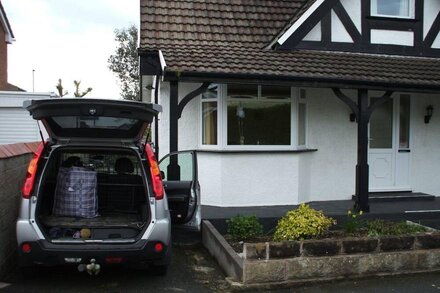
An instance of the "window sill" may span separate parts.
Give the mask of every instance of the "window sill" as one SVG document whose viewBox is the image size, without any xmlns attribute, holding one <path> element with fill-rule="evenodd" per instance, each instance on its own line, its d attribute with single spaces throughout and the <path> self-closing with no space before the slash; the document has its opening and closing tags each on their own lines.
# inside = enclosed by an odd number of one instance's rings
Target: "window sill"
<svg viewBox="0 0 440 293">
<path fill-rule="evenodd" d="M 374 15 L 370 15 L 372 16 L 367 16 L 366 19 L 371 20 L 390 21 L 396 22 L 395 21 L 412 23 L 419 22 L 420 20 L 413 17 L 408 17 L 390 16 L 386 16 Z"/>
<path fill-rule="evenodd" d="M 278 150 L 274 149 L 270 150 L 269 149 L 259 150 L 253 149 L 255 150 L 245 149 L 240 149 L 242 150 L 234 149 L 222 149 L 224 150 L 218 149 L 197 149 L 196 152 L 203 153 L 230 153 L 234 154 L 239 153 L 302 153 L 315 152 L 319 150 L 317 149 L 312 149 L 304 148 L 302 149 L 292 149 L 288 150 L 284 149 L 284 150 L 280 149 Z"/>
</svg>

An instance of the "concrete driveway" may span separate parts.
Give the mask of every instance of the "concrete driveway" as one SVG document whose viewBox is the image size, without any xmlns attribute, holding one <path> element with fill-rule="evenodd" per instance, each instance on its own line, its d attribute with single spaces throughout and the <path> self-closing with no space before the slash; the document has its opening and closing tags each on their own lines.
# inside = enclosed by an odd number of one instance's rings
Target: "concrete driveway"
<svg viewBox="0 0 440 293">
<path fill-rule="evenodd" d="M 131 270 L 122 268 L 104 269 L 98 276 L 94 277 L 89 276 L 85 273 L 80 273 L 74 268 L 67 268 L 45 269 L 41 275 L 26 279 L 18 275 L 12 278 L 10 285 L 0 290 L 0 292 L 43 292 L 47 293 L 52 292 L 168 292 L 221 292 L 228 291 L 228 286 L 224 280 L 224 276 L 218 266 L 211 258 L 205 249 L 199 245 L 195 247 L 173 247 L 173 261 L 167 275 L 163 277 L 149 275 L 146 271 Z"/>
</svg>

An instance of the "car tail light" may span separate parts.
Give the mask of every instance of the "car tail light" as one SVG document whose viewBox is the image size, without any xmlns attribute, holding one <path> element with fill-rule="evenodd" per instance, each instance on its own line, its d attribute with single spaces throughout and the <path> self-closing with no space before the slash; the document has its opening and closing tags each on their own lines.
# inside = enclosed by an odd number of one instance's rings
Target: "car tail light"
<svg viewBox="0 0 440 293">
<path fill-rule="evenodd" d="M 160 242 L 159 242 L 155 244 L 154 247 L 155 252 L 159 253 L 163 251 L 164 247 L 164 245 Z"/>
<path fill-rule="evenodd" d="M 43 153 L 45 147 L 45 143 L 40 143 L 29 164 L 28 167 L 25 180 L 24 181 L 22 188 L 22 194 L 23 198 L 29 199 L 32 193 L 34 187 L 34 183 L 37 171 L 38 165 L 38 164 Z"/>
<path fill-rule="evenodd" d="M 24 243 L 21 245 L 21 249 L 23 253 L 30 253 L 32 249 L 31 245 L 28 243 Z"/>
<path fill-rule="evenodd" d="M 150 145 L 148 143 L 145 148 L 145 152 L 150 166 L 150 171 L 152 179 L 152 185 L 153 191 L 155 195 L 156 200 L 160 200 L 163 199 L 164 195 L 164 189 L 161 174 L 158 163 L 152 150 Z"/>
</svg>

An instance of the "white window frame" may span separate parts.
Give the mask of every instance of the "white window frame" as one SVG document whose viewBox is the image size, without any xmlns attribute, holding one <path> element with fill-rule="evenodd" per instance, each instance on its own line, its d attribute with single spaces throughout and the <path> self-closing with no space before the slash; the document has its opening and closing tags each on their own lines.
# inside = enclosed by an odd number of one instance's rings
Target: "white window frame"
<svg viewBox="0 0 440 293">
<path fill-rule="evenodd" d="M 408 16 L 404 16 L 400 15 L 401 16 L 391 15 L 378 14 L 377 0 L 371 0 L 371 12 L 370 10 L 371 16 L 380 17 L 398 18 L 405 19 L 414 19 L 415 17 L 415 1 L 413 0 L 407 0 L 409 3 L 409 14 Z"/>
<path fill-rule="evenodd" d="M 217 96 L 216 98 L 208 99 L 202 99 L 203 93 L 200 97 L 199 107 L 198 111 L 200 120 L 199 123 L 199 148 L 202 149 L 207 149 L 218 150 L 221 145 L 222 145 L 220 139 L 221 139 L 221 135 L 220 133 L 222 129 L 221 124 L 221 117 L 222 117 L 220 113 L 222 108 L 221 106 L 222 86 L 221 84 L 218 84 L 217 92 Z M 217 144 L 207 145 L 209 144 L 203 144 L 203 106 L 202 104 L 206 102 L 216 102 L 217 104 Z"/>
<path fill-rule="evenodd" d="M 298 149 L 306 149 L 308 144 L 308 108 L 307 97 L 307 93 L 305 89 L 298 89 L 298 97 L 296 100 L 296 107 L 297 111 L 296 116 L 296 127 L 297 131 L 296 136 L 296 144 Z M 305 118 L 304 128 L 305 136 L 305 143 L 301 145 L 299 143 L 299 136 L 298 138 L 299 132 L 299 124 L 300 126 L 299 119 L 300 119 L 299 114 L 299 105 L 303 103 L 305 110 L 305 114 L 304 112 Z M 301 97 L 301 91 L 304 91 L 304 97 Z"/>
<path fill-rule="evenodd" d="M 261 86 L 265 85 L 258 85 L 258 99 L 231 99 L 235 101 L 259 101 L 263 103 L 266 102 L 290 102 L 291 108 L 290 131 L 290 145 L 227 145 L 227 106 L 228 102 L 227 93 L 227 84 L 219 84 L 218 91 L 218 95 L 217 99 L 202 99 L 202 95 L 200 95 L 199 113 L 199 148 L 202 150 L 248 151 L 293 150 L 302 150 L 307 148 L 307 132 L 308 119 L 307 108 L 307 100 L 299 101 L 300 88 L 291 87 L 291 95 L 289 99 L 265 99 L 261 97 Z M 217 110 L 217 145 L 206 145 L 202 144 L 203 140 L 203 122 L 202 103 L 216 100 L 218 109 Z M 298 143 L 298 118 L 298 103 L 304 103 L 306 107 L 306 144 L 299 146 Z"/>
</svg>

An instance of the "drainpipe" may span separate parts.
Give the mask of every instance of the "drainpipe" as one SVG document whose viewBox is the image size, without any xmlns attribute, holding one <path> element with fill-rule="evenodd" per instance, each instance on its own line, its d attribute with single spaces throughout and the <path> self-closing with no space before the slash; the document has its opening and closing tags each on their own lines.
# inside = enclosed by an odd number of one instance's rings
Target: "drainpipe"
<svg viewBox="0 0 440 293">
<path fill-rule="evenodd" d="M 156 114 L 155 121 L 155 154 L 158 161 L 159 159 L 159 123 L 158 114 Z M 155 80 L 154 104 L 158 104 L 159 90 L 160 80 L 160 76 L 158 75 L 156 75 Z"/>
</svg>

